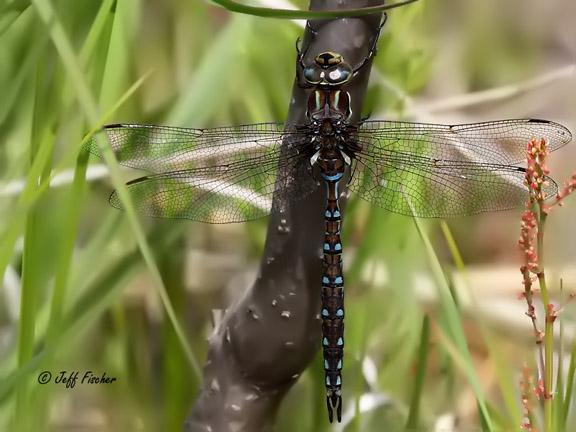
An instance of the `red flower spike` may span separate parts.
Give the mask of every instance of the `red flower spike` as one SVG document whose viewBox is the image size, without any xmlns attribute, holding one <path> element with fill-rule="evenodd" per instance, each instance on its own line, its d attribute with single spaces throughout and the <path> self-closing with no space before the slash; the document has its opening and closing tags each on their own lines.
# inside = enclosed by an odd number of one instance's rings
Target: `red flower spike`
<svg viewBox="0 0 576 432">
<path fill-rule="evenodd" d="M 544 381 L 541 379 L 540 379 L 534 389 L 534 392 L 536 396 L 539 400 L 543 398 L 545 393 L 544 386 Z"/>
</svg>

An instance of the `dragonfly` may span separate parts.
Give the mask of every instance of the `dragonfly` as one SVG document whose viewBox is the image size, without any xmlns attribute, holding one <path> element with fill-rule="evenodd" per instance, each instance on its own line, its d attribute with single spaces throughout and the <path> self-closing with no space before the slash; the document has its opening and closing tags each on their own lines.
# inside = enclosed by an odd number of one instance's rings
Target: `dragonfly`
<svg viewBox="0 0 576 432">
<path fill-rule="evenodd" d="M 322 251 L 321 303 L 322 337 L 328 421 L 342 420 L 342 373 L 344 353 L 344 277 L 342 267 L 341 214 L 340 199 L 346 188 L 370 203 L 394 213 L 423 218 L 446 218 L 514 208 L 524 204 L 528 191 L 524 183 L 525 169 L 518 165 L 525 159 L 525 147 L 531 139 L 546 139 L 550 150 L 555 150 L 571 141 L 571 133 L 566 127 L 551 121 L 536 119 L 516 119 L 456 125 L 447 125 L 393 121 L 363 120 L 356 123 L 351 122 L 351 96 L 345 88 L 368 63 L 375 52 L 376 36 L 368 53 L 358 65 L 351 65 L 337 52 L 321 51 L 309 65 L 304 62 L 306 51 L 297 50 L 297 82 L 309 92 L 305 121 L 300 124 L 264 123 L 201 129 L 133 124 L 117 124 L 106 126 L 102 131 L 121 165 L 145 171 L 149 174 L 129 182 L 127 187 L 137 212 L 153 217 L 189 219 L 194 221 L 217 224 L 249 221 L 286 210 L 288 206 L 322 188 L 324 192 L 325 209 L 323 214 L 325 229 Z M 557 191 L 557 184 L 550 178 L 545 187 L 546 196 L 554 196 Z M 112 206 L 122 209 L 123 204 L 116 191 L 109 197 Z M 100 147 L 93 140 L 87 145 L 90 152 L 102 158 Z"/>
</svg>

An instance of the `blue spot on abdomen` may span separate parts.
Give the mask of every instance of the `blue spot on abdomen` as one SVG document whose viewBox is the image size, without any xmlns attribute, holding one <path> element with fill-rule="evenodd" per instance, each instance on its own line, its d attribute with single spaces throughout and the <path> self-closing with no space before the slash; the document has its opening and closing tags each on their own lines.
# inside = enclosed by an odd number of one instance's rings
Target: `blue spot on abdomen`
<svg viewBox="0 0 576 432">
<path fill-rule="evenodd" d="M 333 175 L 330 175 L 322 174 L 322 177 L 326 180 L 331 181 L 335 181 L 340 179 L 343 175 L 343 173 L 337 173 Z"/>
</svg>

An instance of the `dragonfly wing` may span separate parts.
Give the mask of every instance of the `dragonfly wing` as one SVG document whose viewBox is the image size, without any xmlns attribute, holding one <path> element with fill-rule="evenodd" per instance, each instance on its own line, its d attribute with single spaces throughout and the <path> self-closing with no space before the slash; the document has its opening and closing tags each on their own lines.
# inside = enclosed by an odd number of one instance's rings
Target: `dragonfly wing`
<svg viewBox="0 0 576 432">
<path fill-rule="evenodd" d="M 209 223 L 227 223 L 248 221 L 263 217 L 284 207 L 290 202 L 300 199 L 313 191 L 318 187 L 309 174 L 306 159 L 292 155 L 287 155 L 281 158 L 260 157 L 223 165 L 175 171 L 143 177 L 126 184 L 137 211 L 142 214 L 153 217 L 186 219 Z M 110 197 L 111 204 L 118 208 L 124 208 L 116 190 Z"/>
<path fill-rule="evenodd" d="M 514 119 L 489 122 L 457 125 L 445 125 L 388 121 L 365 121 L 358 128 L 358 140 L 364 143 L 363 151 L 377 157 L 383 158 L 390 153 L 405 154 L 409 158 L 413 156 L 421 156 L 431 159 L 457 161 L 467 161 L 508 165 L 516 164 L 524 160 L 526 147 L 530 140 L 545 138 L 551 151 L 555 150 L 569 142 L 572 137 L 570 131 L 562 125 L 545 120 L 527 119 Z"/>
<path fill-rule="evenodd" d="M 198 168 L 229 163 L 248 158 L 261 156 L 278 150 L 285 138 L 297 134 L 294 128 L 285 129 L 284 125 L 279 123 L 264 123 L 230 127 L 224 127 L 208 129 L 200 129 L 131 124 L 122 124 L 106 126 L 86 144 L 86 149 L 97 156 L 102 157 L 97 141 L 99 137 L 107 139 L 118 161 L 122 165 L 155 173 Z"/>
<path fill-rule="evenodd" d="M 528 191 L 524 183 L 525 169 L 516 166 L 455 161 L 439 161 L 423 158 L 415 158 L 411 159 L 393 154 L 384 159 L 376 159 L 371 155 L 359 155 L 356 159 L 361 168 L 348 187 L 361 197 L 377 206 L 393 212 L 411 216 L 438 218 L 463 216 L 488 211 L 505 210 L 521 206 L 528 199 Z M 557 185 L 552 179 L 548 179 L 545 189 L 546 196 L 551 197 L 557 193 Z"/>
</svg>

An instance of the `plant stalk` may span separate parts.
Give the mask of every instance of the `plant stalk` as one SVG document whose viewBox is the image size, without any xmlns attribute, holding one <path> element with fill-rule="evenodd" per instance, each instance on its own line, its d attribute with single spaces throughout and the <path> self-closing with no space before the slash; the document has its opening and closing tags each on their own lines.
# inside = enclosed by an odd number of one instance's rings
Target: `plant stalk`
<svg viewBox="0 0 576 432">
<path fill-rule="evenodd" d="M 550 296 L 546 282 L 544 268 L 544 236 L 547 214 L 543 208 L 544 204 L 539 200 L 538 205 L 539 211 L 537 241 L 537 251 L 539 259 L 539 266 L 537 275 L 538 279 L 541 296 L 545 312 L 544 352 L 544 431 L 547 432 L 553 432 L 553 379 L 554 327 L 555 316 L 553 314 L 553 308 L 550 302 Z"/>
<path fill-rule="evenodd" d="M 186 432 L 215 431 L 263 432 L 272 430 L 276 415 L 283 398 L 312 360 L 320 347 L 320 292 L 322 271 L 321 248 L 324 232 L 324 195 L 321 187 L 298 202 L 288 204 L 282 214 L 275 213 L 270 217 L 265 245 L 257 279 L 237 303 L 229 308 L 211 338 L 208 356 L 203 376 L 203 386 L 185 426 Z M 368 53 L 370 43 L 377 34 L 381 14 L 362 17 L 309 22 L 302 45 L 305 49 L 311 46 L 302 62 L 310 64 L 318 53 L 329 50 L 339 52 L 350 64 L 358 64 Z M 361 120 L 360 115 L 370 69 L 368 64 L 347 87 L 352 103 L 353 123 Z M 294 84 L 287 122 L 293 124 L 305 124 L 306 114 L 309 90 Z M 359 7 L 381 4 L 381 0 L 311 0 L 312 10 Z M 310 425 L 327 423 L 325 410 L 318 410 L 309 421 Z M 300 178 L 296 181 L 315 181 L 311 178 Z M 313 372 L 321 375 L 322 369 Z M 315 416 L 323 416 L 319 422 Z"/>
</svg>

